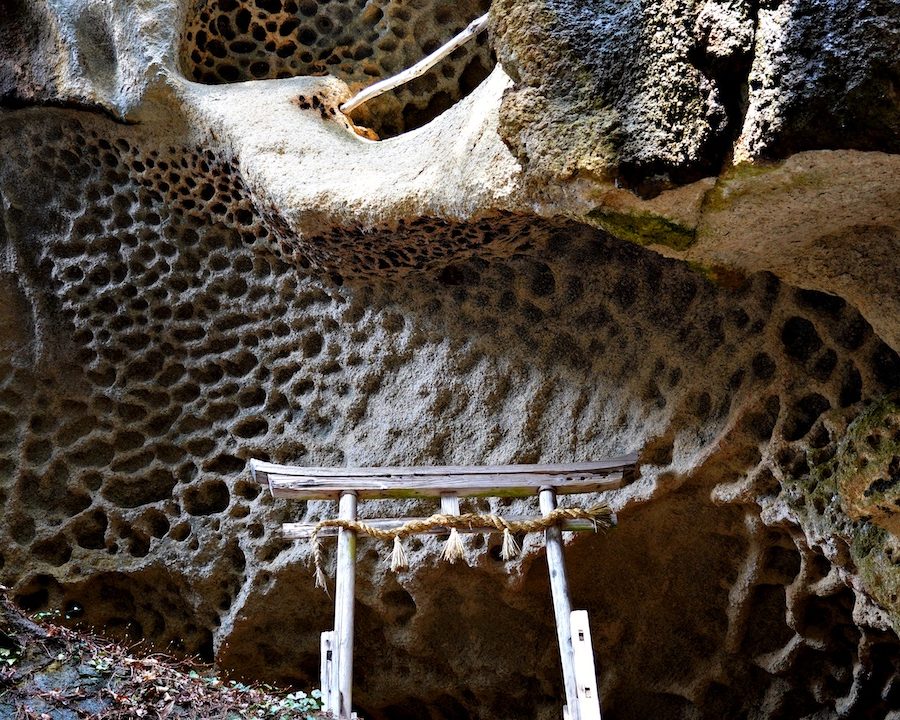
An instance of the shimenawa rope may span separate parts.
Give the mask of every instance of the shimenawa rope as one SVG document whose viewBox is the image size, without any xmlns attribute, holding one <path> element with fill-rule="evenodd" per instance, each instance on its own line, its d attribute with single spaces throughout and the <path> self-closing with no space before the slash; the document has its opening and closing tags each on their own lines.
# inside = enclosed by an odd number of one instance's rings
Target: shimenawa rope
<svg viewBox="0 0 900 720">
<path fill-rule="evenodd" d="M 501 559 L 510 560 L 519 553 L 520 549 L 512 533 L 529 533 L 542 531 L 568 520 L 577 519 L 589 520 L 593 523 L 595 531 L 611 527 L 611 511 L 607 504 L 599 504 L 589 509 L 575 508 L 557 508 L 543 517 L 526 520 L 510 521 L 498 515 L 469 513 L 457 515 L 435 514 L 427 518 L 412 520 L 394 529 L 384 530 L 362 521 L 336 518 L 318 521 L 311 535 L 315 569 L 316 586 L 326 590 L 322 544 L 318 533 L 324 528 L 333 527 L 346 529 L 384 541 L 392 540 L 391 570 L 395 572 L 408 567 L 408 559 L 402 544 L 403 538 L 435 528 L 450 528 L 450 533 L 441 556 L 452 564 L 464 556 L 464 550 L 458 530 L 492 526 L 503 533 L 503 543 L 501 549 Z"/>
</svg>

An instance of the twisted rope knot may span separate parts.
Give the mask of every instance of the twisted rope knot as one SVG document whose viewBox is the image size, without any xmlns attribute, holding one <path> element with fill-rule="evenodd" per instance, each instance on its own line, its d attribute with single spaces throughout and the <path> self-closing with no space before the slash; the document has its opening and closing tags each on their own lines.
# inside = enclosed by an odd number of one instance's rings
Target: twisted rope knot
<svg viewBox="0 0 900 720">
<path fill-rule="evenodd" d="M 442 556 L 452 563 L 462 557 L 462 546 L 458 534 L 459 529 L 470 530 L 474 527 L 492 526 L 504 536 L 501 557 L 507 561 L 519 553 L 519 547 L 511 533 L 530 533 L 542 531 L 561 524 L 567 520 L 588 520 L 594 525 L 594 531 L 611 527 L 611 510 L 604 502 L 589 509 L 577 508 L 558 508 L 539 518 L 512 521 L 495 514 L 468 513 L 456 515 L 438 513 L 422 519 L 411 520 L 396 528 L 387 531 L 362 521 L 338 518 L 321 520 L 315 526 L 311 535 L 316 576 L 316 585 L 325 589 L 324 561 L 320 533 L 321 529 L 335 527 L 348 530 L 384 541 L 392 541 L 391 569 L 396 572 L 409 566 L 401 541 L 406 537 L 436 528 L 449 528 L 451 532 Z"/>
</svg>

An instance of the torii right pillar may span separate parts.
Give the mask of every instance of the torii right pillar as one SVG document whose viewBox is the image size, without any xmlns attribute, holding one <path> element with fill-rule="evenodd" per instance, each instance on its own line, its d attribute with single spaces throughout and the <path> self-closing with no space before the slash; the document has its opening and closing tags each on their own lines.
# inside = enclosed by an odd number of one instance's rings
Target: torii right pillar
<svg viewBox="0 0 900 720">
<path fill-rule="evenodd" d="M 572 611 L 570 595 L 564 557 L 564 547 L 561 530 L 557 525 L 546 529 L 545 534 L 546 551 L 567 705 L 563 709 L 564 720 L 602 720 L 587 615 L 586 611 Z M 545 516 L 557 508 L 555 488 L 543 486 L 539 492 L 540 509 Z"/>
</svg>

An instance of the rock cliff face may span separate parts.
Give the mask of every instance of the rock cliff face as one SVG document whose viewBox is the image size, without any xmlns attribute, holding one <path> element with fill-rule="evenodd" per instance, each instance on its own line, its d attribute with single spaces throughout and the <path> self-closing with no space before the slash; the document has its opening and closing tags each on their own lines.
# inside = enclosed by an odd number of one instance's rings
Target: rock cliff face
<svg viewBox="0 0 900 720">
<path fill-rule="evenodd" d="M 466 464 L 581 460 L 639 450 L 639 477 L 606 497 L 620 517 L 616 531 L 573 541 L 568 551 L 575 604 L 590 611 L 606 718 L 883 717 L 900 712 L 897 485 L 900 453 L 900 159 L 897 154 L 900 10 L 890 2 L 494 2 L 489 36 L 406 88 L 346 119 L 336 107 L 353 89 L 398 70 L 484 12 L 482 3 L 80 0 L 7 3 L 0 3 L 0 578 L 27 609 L 82 609 L 81 622 L 215 659 L 237 674 L 270 681 L 317 683 L 319 633 L 330 626 L 330 600 L 312 587 L 308 548 L 278 538 L 279 523 L 334 512 L 326 503 L 276 503 L 248 477 L 249 457 L 303 465 Z M 412 548 L 412 571 L 390 574 L 385 548 L 361 541 L 355 698 L 367 718 L 557 717 L 561 688 L 541 542 L 531 537 L 516 563 L 499 560 L 499 539 L 468 539 L 468 566 L 446 566 L 431 539 Z M 427 502 L 361 508 L 371 515 L 429 513 Z M 511 514 L 535 503 L 477 504 Z M 380 142 L 357 135 L 358 124 L 376 130 Z"/>
</svg>

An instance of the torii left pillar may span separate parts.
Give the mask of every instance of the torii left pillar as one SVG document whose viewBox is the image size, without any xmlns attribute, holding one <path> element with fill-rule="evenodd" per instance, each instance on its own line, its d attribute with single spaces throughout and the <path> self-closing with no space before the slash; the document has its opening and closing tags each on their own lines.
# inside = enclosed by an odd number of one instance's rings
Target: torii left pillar
<svg viewBox="0 0 900 720">
<path fill-rule="evenodd" d="M 354 619 L 356 551 L 356 531 L 341 528 L 338 537 L 335 600 L 335 625 L 332 643 L 332 662 L 330 676 L 331 683 L 328 689 L 322 688 L 326 698 L 326 709 L 341 720 L 349 720 L 352 716 L 351 706 L 352 700 Z M 339 506 L 339 518 L 346 520 L 357 520 L 357 494 L 352 491 L 346 491 L 341 494 Z"/>
</svg>

